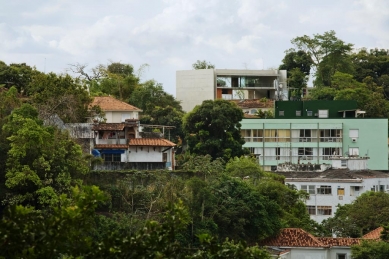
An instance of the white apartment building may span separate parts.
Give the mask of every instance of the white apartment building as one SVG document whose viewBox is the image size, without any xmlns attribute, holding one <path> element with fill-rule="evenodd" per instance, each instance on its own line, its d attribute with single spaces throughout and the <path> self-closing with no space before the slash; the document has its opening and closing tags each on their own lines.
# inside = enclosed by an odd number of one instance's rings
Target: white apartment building
<svg viewBox="0 0 389 259">
<path fill-rule="evenodd" d="M 285 176 L 285 184 L 294 185 L 297 189 L 306 191 L 309 195 L 309 197 L 306 201 L 307 209 L 312 219 L 320 223 L 326 218 L 333 217 L 339 204 L 343 205 L 352 203 L 355 199 L 363 193 L 369 191 L 376 191 L 389 192 L 389 174 L 378 171 L 374 171 L 366 169 L 362 170 L 336 169 L 331 169 L 323 172 L 314 172 L 310 171 L 302 172 L 279 172 L 277 173 Z"/>
</svg>

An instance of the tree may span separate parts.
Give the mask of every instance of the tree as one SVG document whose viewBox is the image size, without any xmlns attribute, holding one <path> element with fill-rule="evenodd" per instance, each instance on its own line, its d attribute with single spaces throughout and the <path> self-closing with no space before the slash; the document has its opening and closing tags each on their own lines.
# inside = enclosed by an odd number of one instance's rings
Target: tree
<svg viewBox="0 0 389 259">
<path fill-rule="evenodd" d="M 53 73 L 43 74 L 36 75 L 31 83 L 27 94 L 32 97 L 33 104 L 37 107 L 41 119 L 48 121 L 52 120 L 57 115 L 65 122 L 70 122 L 75 123 L 84 122 L 88 116 L 88 104 L 92 101 L 86 89 L 82 86 L 78 80 L 73 78 L 68 75 L 57 75 Z"/>
<path fill-rule="evenodd" d="M 323 226 L 327 231 L 327 233 L 332 233 L 333 229 L 337 235 L 343 237 L 359 237 L 375 229 L 384 224 L 388 224 L 389 212 L 389 194 L 382 192 L 365 192 L 355 200 L 352 204 L 340 206 L 338 206 L 338 210 L 334 217 L 330 218 L 323 222 Z"/>
<path fill-rule="evenodd" d="M 192 64 L 193 69 L 197 70 L 202 69 L 211 69 L 215 68 L 215 66 L 209 62 L 208 62 L 205 60 L 202 61 L 198 60 L 196 62 Z"/>
<path fill-rule="evenodd" d="M 40 208 L 53 205 L 58 202 L 60 194 L 69 192 L 71 187 L 77 183 L 81 177 L 89 171 L 86 160 L 83 159 L 81 148 L 69 136 L 66 132 L 62 132 L 56 128 L 44 127 L 41 121 L 35 117 L 37 112 L 30 106 L 25 104 L 21 108 L 16 110 L 11 114 L 8 122 L 4 125 L 3 130 L 8 136 L 9 146 L 10 147 L 7 153 L 5 183 L 7 190 L 7 195 L 3 202 L 5 204 L 29 204 Z"/>
<path fill-rule="evenodd" d="M 353 44 L 347 44 L 343 41 L 337 38 L 334 31 L 328 31 L 321 35 L 316 33 L 312 38 L 306 35 L 292 39 L 292 43 L 299 49 L 310 55 L 312 60 L 316 78 L 314 82 L 316 86 L 331 86 L 331 80 L 332 76 L 336 71 L 343 72 L 352 72 L 351 62 L 348 57 L 349 54 L 352 49 Z"/>
<path fill-rule="evenodd" d="M 307 76 L 311 75 L 310 74 L 311 67 L 313 63 L 311 56 L 304 51 L 302 50 L 289 49 L 286 53 L 285 57 L 283 58 L 282 63 L 279 68 L 281 70 L 287 70 L 288 72 L 296 68 Z"/>
<path fill-rule="evenodd" d="M 29 84 L 33 81 L 33 77 L 42 73 L 35 69 L 35 67 L 32 68 L 25 63 L 18 64 L 14 63 L 7 66 L 4 62 L 0 61 L 0 85 L 4 84 L 8 88 L 15 86 L 19 93 L 26 95 L 29 89 Z"/>
<path fill-rule="evenodd" d="M 241 125 L 240 122 L 243 118 L 243 112 L 236 104 L 225 100 L 205 100 L 201 105 L 197 106 L 189 113 L 184 116 L 183 128 L 188 145 L 189 151 L 193 154 L 203 155 L 210 154 L 214 160 L 219 157 L 227 161 L 231 158 L 249 153 L 244 149 L 242 147 L 244 141 L 241 136 L 240 129 Z"/>
<path fill-rule="evenodd" d="M 389 243 L 382 241 L 366 240 L 362 240 L 361 244 L 352 246 L 351 248 L 352 258 L 355 259 L 384 259 L 388 258 L 389 252 Z"/>
<path fill-rule="evenodd" d="M 230 159 L 226 165 L 226 169 L 225 170 L 228 175 L 235 177 L 241 177 L 241 178 L 249 176 L 257 180 L 261 177 L 263 176 L 263 171 L 256 158 L 255 157 L 247 156 L 243 156 L 239 157 L 235 157 Z"/>
<path fill-rule="evenodd" d="M 165 92 L 162 85 L 153 80 L 150 80 L 139 86 L 132 94 L 129 103 L 143 110 L 141 121 L 142 124 L 173 126 L 175 128 L 165 131 L 165 138 L 169 138 L 170 134 L 170 139 L 176 142 L 183 136 L 182 129 L 182 119 L 184 115 L 180 102 L 175 99 L 172 95 Z"/>
</svg>

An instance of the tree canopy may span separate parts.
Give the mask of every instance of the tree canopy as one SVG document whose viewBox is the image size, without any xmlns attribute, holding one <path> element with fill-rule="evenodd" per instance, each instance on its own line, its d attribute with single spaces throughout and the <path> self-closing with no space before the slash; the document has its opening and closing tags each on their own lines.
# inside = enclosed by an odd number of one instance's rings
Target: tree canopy
<svg viewBox="0 0 389 259">
<path fill-rule="evenodd" d="M 188 145 L 188 148 L 191 153 L 202 155 L 210 154 L 214 160 L 219 157 L 227 161 L 231 158 L 238 156 L 239 157 L 248 152 L 241 147 L 245 143 L 241 136 L 240 129 L 241 125 L 240 122 L 243 118 L 243 112 L 237 105 L 228 101 L 219 99 L 217 100 L 209 100 L 203 101 L 202 105 L 197 106 L 190 112 L 184 116 L 183 123 L 183 128 Z"/>
<path fill-rule="evenodd" d="M 208 62 L 205 60 L 199 61 L 201 60 L 197 60 L 196 62 L 192 64 L 193 69 L 197 70 L 202 69 L 208 69 L 215 68 L 215 66 L 209 62 Z"/>
</svg>

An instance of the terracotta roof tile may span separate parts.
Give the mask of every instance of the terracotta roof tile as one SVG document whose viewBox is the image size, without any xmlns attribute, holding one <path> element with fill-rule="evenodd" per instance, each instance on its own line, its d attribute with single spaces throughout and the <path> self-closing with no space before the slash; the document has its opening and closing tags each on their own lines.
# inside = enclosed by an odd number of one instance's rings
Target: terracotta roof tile
<svg viewBox="0 0 389 259">
<path fill-rule="evenodd" d="M 100 106 L 100 108 L 104 111 L 136 111 L 141 112 L 142 110 L 136 107 L 124 102 L 118 100 L 110 96 L 107 96 L 103 97 L 94 97 L 94 99 L 92 103 L 91 103 L 89 107 L 92 107 L 96 105 Z"/>
<path fill-rule="evenodd" d="M 340 238 L 322 237 L 317 238 L 324 244 L 322 245 L 333 247 L 333 246 L 344 247 L 348 247 L 353 245 L 360 244 L 360 243 L 362 239 L 358 238 Z"/>
<path fill-rule="evenodd" d="M 171 146 L 175 146 L 177 145 L 170 141 L 169 140 L 163 139 L 141 138 L 134 138 L 136 139 L 131 139 L 129 143 L 129 146 L 162 146 L 166 147 Z"/>
<path fill-rule="evenodd" d="M 269 246 L 286 247 L 322 247 L 326 246 L 315 237 L 309 233 L 299 228 L 285 228 L 281 230 L 280 234 L 275 237 L 268 239 L 263 242 L 263 245 Z"/>
<path fill-rule="evenodd" d="M 128 147 L 128 145 L 126 144 L 96 144 L 95 147 L 95 149 L 127 149 Z"/>
<path fill-rule="evenodd" d="M 383 232 L 383 227 L 379 227 L 370 232 L 366 234 L 361 238 L 365 239 L 370 239 L 379 240 L 381 235 L 382 230 Z"/>
<path fill-rule="evenodd" d="M 104 131 L 113 130 L 120 130 L 120 131 L 124 129 L 125 125 L 124 123 L 101 123 L 99 124 L 93 125 L 92 130 L 100 130 Z"/>
</svg>

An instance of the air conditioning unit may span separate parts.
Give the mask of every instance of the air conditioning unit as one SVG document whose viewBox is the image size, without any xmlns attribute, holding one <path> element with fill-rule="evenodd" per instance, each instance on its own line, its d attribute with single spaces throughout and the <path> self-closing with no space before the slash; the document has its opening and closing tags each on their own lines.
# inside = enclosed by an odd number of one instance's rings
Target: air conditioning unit
<svg viewBox="0 0 389 259">
<path fill-rule="evenodd" d="M 343 200 L 343 196 L 338 196 L 338 198 L 339 200 Z"/>
<path fill-rule="evenodd" d="M 356 142 L 358 140 L 356 138 L 352 138 L 352 142 Z"/>
</svg>

